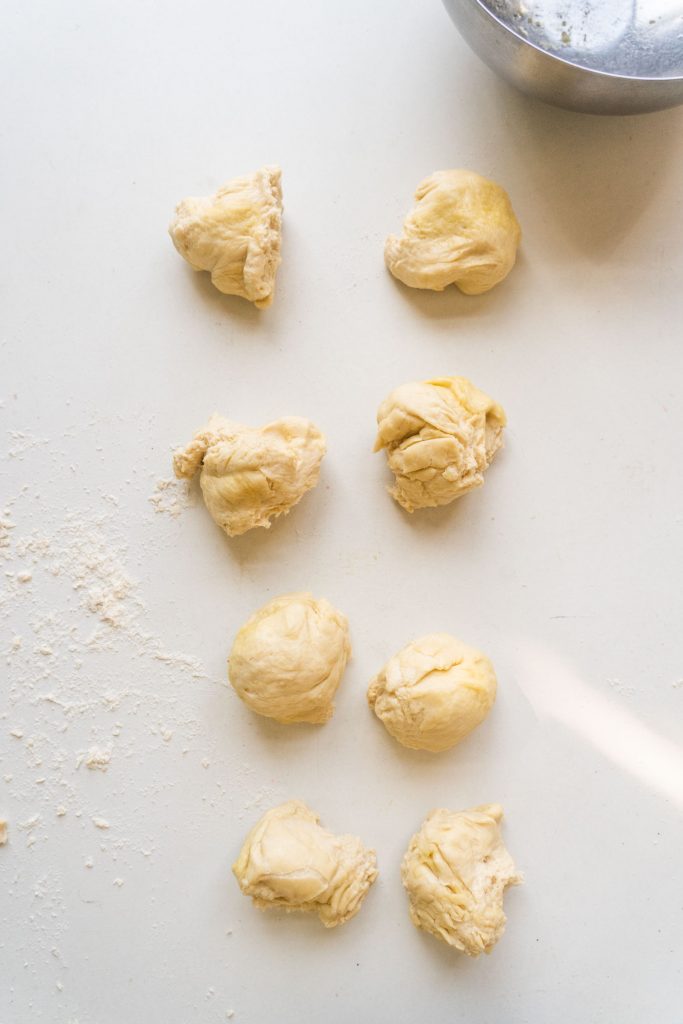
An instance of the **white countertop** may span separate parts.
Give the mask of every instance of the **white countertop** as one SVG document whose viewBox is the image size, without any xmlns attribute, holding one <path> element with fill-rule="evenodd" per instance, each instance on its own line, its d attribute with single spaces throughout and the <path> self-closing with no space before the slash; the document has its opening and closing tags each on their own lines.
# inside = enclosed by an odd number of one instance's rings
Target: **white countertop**
<svg viewBox="0 0 683 1024">
<path fill-rule="evenodd" d="M 679 1024 L 683 930 L 681 863 L 683 825 L 682 491 L 683 109 L 636 119 L 600 119 L 561 112 L 524 99 L 497 81 L 461 41 L 438 2 L 123 4 L 13 5 L 3 41 L 3 143 L 2 503 L 6 537 L 0 606 L 6 679 L 0 704 L 0 814 L 9 820 L 8 844 L 0 850 L 1 1024 L 219 1024 L 230 1010 L 243 1024 L 431 1021 L 470 1024 Z M 466 375 L 503 404 L 510 418 L 506 444 L 483 487 L 449 509 L 408 517 L 388 498 L 385 458 L 371 453 L 377 404 L 400 382 L 448 374 Z M 256 425 L 285 414 L 310 416 L 326 433 L 329 447 L 319 487 L 271 530 L 228 541 L 199 502 L 183 509 L 181 488 L 155 489 L 170 476 L 170 454 L 215 410 Z M 508 930 L 492 956 L 470 961 L 413 929 L 397 871 L 409 838 L 433 806 L 456 808 L 501 801 L 506 841 L 527 882 L 507 895 Z M 475 169 L 507 187 L 525 234 L 520 262 L 504 285 L 479 298 L 411 291 L 394 282 L 383 266 L 383 239 L 399 227 L 421 177 L 451 165 Z M 266 599 L 294 588 L 325 596 L 349 616 L 355 650 L 330 723 L 323 728 L 283 727 L 252 715 L 226 686 L 225 661 L 235 630 Z M 354 832 L 377 850 L 381 875 L 357 918 L 327 933 L 313 916 L 259 914 L 240 893 L 229 870 L 248 828 L 269 806 L 293 796 L 306 800 L 332 830 Z M 499 673 L 499 699 L 488 721 L 454 751 L 438 757 L 399 749 L 365 707 L 366 684 L 387 658 L 416 635 L 447 630 L 489 653 Z M 175 203 L 270 161 L 283 166 L 286 235 L 275 305 L 265 312 L 220 294 L 179 260 L 165 232 Z M 77 765 L 91 747 L 111 753 L 107 772 Z"/>
</svg>

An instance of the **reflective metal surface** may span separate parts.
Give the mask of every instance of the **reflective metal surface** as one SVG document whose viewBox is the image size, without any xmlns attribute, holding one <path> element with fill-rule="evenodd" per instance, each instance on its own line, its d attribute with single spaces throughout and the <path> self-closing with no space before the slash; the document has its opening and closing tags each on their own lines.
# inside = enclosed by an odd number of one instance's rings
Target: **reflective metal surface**
<svg viewBox="0 0 683 1024">
<path fill-rule="evenodd" d="M 639 113 L 683 103 L 683 0 L 444 0 L 447 10 L 469 44 L 487 64 L 520 89 L 555 105 L 596 113 Z"/>
</svg>

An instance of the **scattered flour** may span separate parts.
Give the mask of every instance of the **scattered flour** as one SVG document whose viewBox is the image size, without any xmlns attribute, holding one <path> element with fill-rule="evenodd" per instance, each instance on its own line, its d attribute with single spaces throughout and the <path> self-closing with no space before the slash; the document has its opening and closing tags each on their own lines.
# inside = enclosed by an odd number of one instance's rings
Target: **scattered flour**
<svg viewBox="0 0 683 1024">
<path fill-rule="evenodd" d="M 92 770 L 107 771 L 109 765 L 111 760 L 111 750 L 97 747 L 93 747 L 80 759 L 85 763 L 86 767 Z"/>
<path fill-rule="evenodd" d="M 621 696 L 630 697 L 634 696 L 636 692 L 636 688 L 632 685 L 626 684 L 617 678 L 613 677 L 606 680 L 612 689 Z"/>
<path fill-rule="evenodd" d="M 175 525 L 158 521 L 157 511 L 175 518 L 192 500 L 183 484 L 157 488 L 158 503 L 145 504 L 146 491 L 138 492 L 150 531 L 145 545 L 133 547 L 132 537 L 139 538 L 136 504 L 108 495 L 91 496 L 85 480 L 82 493 L 91 506 L 87 511 L 55 507 L 47 474 L 41 480 L 44 496 L 32 485 L 18 485 L 16 496 L 0 507 L 0 657 L 6 659 L 0 717 L 5 743 L 0 742 L 0 771 L 13 805 L 23 808 L 21 821 L 11 814 L 11 847 L 25 847 L 4 893 L 8 920 L 21 920 L 32 933 L 27 958 L 33 971 L 74 925 L 78 913 L 65 887 L 63 850 L 71 850 L 76 864 L 92 869 L 92 882 L 121 888 L 129 873 L 154 872 L 161 858 L 149 826 L 150 809 L 176 777 L 170 761 L 180 762 L 183 750 L 205 750 L 222 772 L 225 758 L 203 713 L 208 687 L 224 687 L 225 680 L 208 674 L 198 656 L 174 649 L 176 630 L 172 620 L 158 619 L 145 604 L 150 549 L 166 556 L 164 533 Z M 22 470 L 22 459 L 34 458 L 66 474 L 55 447 L 30 453 L 16 455 L 15 469 Z M 104 787 L 107 791 L 107 807 L 91 803 Z M 80 846 L 86 836 L 97 840 L 88 856 Z M 98 814 L 105 809 L 112 824 Z"/>
<path fill-rule="evenodd" d="M 29 832 L 39 825 L 41 820 L 40 815 L 36 814 L 22 822 L 17 826 L 21 829 Z"/>
<path fill-rule="evenodd" d="M 0 517 L 0 558 L 7 557 L 11 543 L 11 531 L 15 529 L 15 525 L 9 517 L 8 511 Z"/>
<path fill-rule="evenodd" d="M 148 500 L 156 512 L 176 518 L 186 509 L 196 504 L 191 488 L 191 481 L 171 479 L 157 479 L 154 490 Z"/>
<path fill-rule="evenodd" d="M 269 805 L 278 803 L 273 789 L 263 785 L 251 798 L 244 802 L 243 807 L 243 812 L 247 812 L 257 808 L 263 808 Z M 243 820 L 244 814 L 240 812 L 238 820 Z"/>
<path fill-rule="evenodd" d="M 27 432 L 23 432 L 14 430 L 9 430 L 9 435 L 12 446 L 8 449 L 7 453 L 10 458 L 15 458 L 20 457 L 28 451 L 36 447 L 48 445 L 50 441 L 46 438 L 37 438 L 33 435 Z"/>
</svg>

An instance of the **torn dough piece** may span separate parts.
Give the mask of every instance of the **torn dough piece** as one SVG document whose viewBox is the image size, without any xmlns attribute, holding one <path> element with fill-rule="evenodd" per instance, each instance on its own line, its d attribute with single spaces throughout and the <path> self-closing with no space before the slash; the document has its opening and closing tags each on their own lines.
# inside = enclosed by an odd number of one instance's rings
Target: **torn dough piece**
<svg viewBox="0 0 683 1024">
<path fill-rule="evenodd" d="M 351 652 L 347 619 L 324 599 L 315 600 L 310 593 L 294 593 L 281 596 L 269 602 L 252 616 L 237 633 L 228 662 L 229 680 L 241 699 L 254 711 L 283 723 L 325 723 L 334 713 L 334 698 Z"/>
<path fill-rule="evenodd" d="M 240 535 L 255 527 L 270 528 L 271 519 L 287 512 L 318 482 L 320 464 L 326 450 L 325 439 L 313 423 L 301 417 L 286 417 L 260 428 L 252 428 L 230 421 L 220 415 L 213 415 L 207 424 L 186 447 L 176 450 L 173 459 L 174 474 L 179 478 L 191 478 L 200 469 L 200 484 L 205 503 L 215 522 L 230 536 Z"/>
<path fill-rule="evenodd" d="M 485 655 L 447 634 L 440 633 L 427 635 L 411 643 L 389 660 L 383 669 L 371 682 L 367 694 L 368 703 L 390 734 L 407 748 L 440 752 L 450 748 L 459 742 L 486 718 L 495 701 L 497 682 L 493 665 Z"/>
<path fill-rule="evenodd" d="M 251 896 L 259 910 L 280 907 L 288 911 L 314 911 L 326 927 L 334 927 L 344 923 L 356 914 L 377 874 L 375 851 L 365 848 L 357 837 L 346 835 L 335 836 L 320 826 L 318 817 L 303 802 L 292 800 L 268 811 L 248 835 L 233 870 L 243 894 Z"/>
<path fill-rule="evenodd" d="M 464 294 L 475 295 L 487 291 L 505 278 L 514 265 L 521 232 L 507 193 L 498 185 L 474 172 L 459 169 L 436 172 L 421 182 L 415 194 L 416 206 L 405 219 L 402 237 L 388 236 L 385 245 L 385 262 L 391 273 L 406 285 L 417 288 L 439 291 L 454 283 Z"/>
<path fill-rule="evenodd" d="M 506 423 L 505 413 L 501 406 L 463 377 L 448 377 L 401 385 L 395 389 L 380 406 L 377 414 L 378 432 L 374 450 L 386 449 L 388 463 L 397 480 L 389 492 L 408 513 L 421 508 L 445 505 L 483 484 L 485 471 L 503 442 L 503 429 Z"/>
<path fill-rule="evenodd" d="M 499 824 L 503 815 L 502 807 L 496 803 L 457 812 L 441 809 L 432 811 L 411 841 L 402 863 L 401 873 L 403 884 L 408 893 L 411 919 L 415 925 L 470 956 L 475 957 L 484 952 L 489 954 L 504 932 L 506 917 L 503 910 L 504 889 L 523 881 L 502 841 Z"/>
<path fill-rule="evenodd" d="M 4 846 L 7 842 L 8 828 L 8 823 L 6 819 L 0 817 L 0 846 Z"/>
<path fill-rule="evenodd" d="M 195 271 L 210 271 L 213 285 L 221 292 L 246 298 L 261 308 L 269 306 L 273 298 L 276 272 L 280 263 L 282 208 L 281 170 L 278 166 L 265 166 L 253 174 L 227 182 L 211 197 L 190 197 L 179 203 L 168 231 L 177 250 Z"/>
</svg>

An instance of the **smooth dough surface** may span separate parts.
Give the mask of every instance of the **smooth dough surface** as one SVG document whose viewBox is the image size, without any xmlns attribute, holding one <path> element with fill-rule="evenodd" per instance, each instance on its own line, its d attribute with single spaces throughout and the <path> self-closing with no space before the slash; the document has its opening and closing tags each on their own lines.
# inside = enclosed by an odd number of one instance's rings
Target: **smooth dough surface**
<svg viewBox="0 0 683 1024">
<path fill-rule="evenodd" d="M 380 406 L 377 414 L 378 432 L 374 451 L 385 449 L 389 466 L 395 476 L 395 485 L 388 490 L 398 503 L 409 512 L 422 508 L 445 505 L 483 484 L 485 472 L 502 443 L 506 416 L 501 406 L 464 377 L 444 377 L 421 382 L 408 383 L 394 389 Z"/>
<path fill-rule="evenodd" d="M 521 232 L 507 193 L 500 186 L 472 171 L 457 169 L 436 172 L 421 182 L 415 194 L 416 206 L 406 218 L 401 237 L 389 236 L 385 244 L 385 263 L 395 277 L 410 287 L 440 291 L 454 283 L 464 293 L 474 295 L 487 291 L 505 278 L 514 265 Z"/>
<path fill-rule="evenodd" d="M 489 804 L 458 812 L 441 809 L 432 811 L 411 841 L 402 863 L 402 880 L 409 896 L 410 916 L 416 926 L 472 957 L 491 951 L 504 932 L 506 920 L 502 905 L 506 886 L 519 884 L 523 881 L 502 841 L 500 827 L 503 811 L 499 804 Z"/>
<path fill-rule="evenodd" d="M 459 742 L 486 718 L 495 700 L 497 683 L 493 665 L 485 655 L 448 634 L 439 633 L 425 636 L 409 644 L 390 660 L 370 684 L 367 695 L 369 705 L 392 736 L 407 748 L 440 752 L 450 748 Z"/>
<path fill-rule="evenodd" d="M 375 851 L 364 848 L 359 838 L 349 835 L 335 835 L 320 826 L 318 816 L 300 801 L 292 800 L 268 811 L 248 835 L 233 870 L 243 894 L 251 896 L 258 909 L 280 907 L 288 911 L 309 911 L 317 913 L 323 924 L 328 928 L 343 924 L 356 914 L 377 875 Z"/>
<path fill-rule="evenodd" d="M 252 428 L 230 421 L 219 415 L 213 415 L 207 424 L 186 447 L 176 450 L 173 459 L 174 474 L 179 478 L 191 478 L 200 470 L 200 484 L 205 503 L 215 522 L 230 536 L 236 536 L 256 527 L 270 528 L 272 518 L 287 513 L 318 481 L 320 465 L 326 450 L 325 439 L 315 425 L 305 418 L 286 417 L 259 428 Z"/>
<path fill-rule="evenodd" d="M 265 166 L 252 174 L 227 182 L 211 197 L 189 197 L 179 203 L 168 231 L 177 250 L 195 271 L 210 271 L 212 283 L 222 292 L 247 298 L 260 308 L 269 306 L 273 298 L 276 272 L 281 260 L 282 193 L 280 167 Z"/>
<path fill-rule="evenodd" d="M 294 593 L 281 596 L 269 602 L 255 613 L 237 633 L 228 662 L 230 682 L 243 701 L 254 711 L 283 723 L 306 722 L 324 724 L 334 713 L 334 697 L 351 652 L 347 619 L 324 599 L 315 600 L 310 593 Z"/>
</svg>

